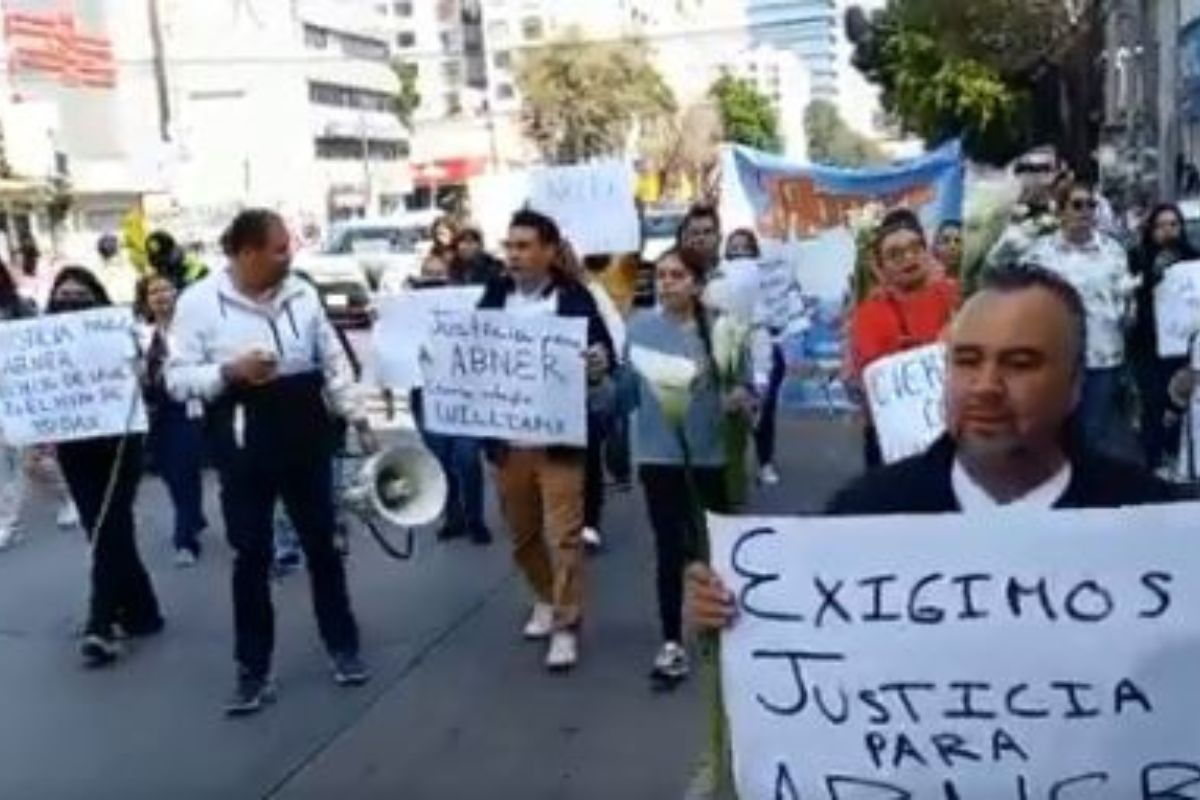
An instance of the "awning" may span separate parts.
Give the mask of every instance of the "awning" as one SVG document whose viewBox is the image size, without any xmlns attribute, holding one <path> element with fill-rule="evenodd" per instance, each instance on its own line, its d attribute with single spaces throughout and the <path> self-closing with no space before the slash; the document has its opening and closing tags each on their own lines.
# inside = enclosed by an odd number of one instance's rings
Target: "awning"
<svg viewBox="0 0 1200 800">
<path fill-rule="evenodd" d="M 411 164 L 413 183 L 418 186 L 453 184 L 465 183 L 472 178 L 484 173 L 487 166 L 487 158 L 461 158 L 457 159 L 444 159 L 422 164 Z"/>
</svg>

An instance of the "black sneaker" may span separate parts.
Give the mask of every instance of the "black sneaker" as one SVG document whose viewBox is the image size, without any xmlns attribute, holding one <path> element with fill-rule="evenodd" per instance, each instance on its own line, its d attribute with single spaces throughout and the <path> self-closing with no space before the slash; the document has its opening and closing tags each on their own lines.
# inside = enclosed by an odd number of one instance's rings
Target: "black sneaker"
<svg viewBox="0 0 1200 800">
<path fill-rule="evenodd" d="M 449 541 L 461 538 L 466 535 L 466 530 L 461 524 L 455 523 L 447 523 L 437 532 L 437 541 Z"/>
<path fill-rule="evenodd" d="M 121 651 L 119 646 L 112 637 L 95 634 L 88 634 L 84 639 L 80 647 L 80 652 L 85 662 L 85 666 L 92 668 L 97 668 L 109 665 L 119 658 Z"/>
<path fill-rule="evenodd" d="M 336 683 L 343 687 L 353 687 L 365 685 L 370 679 L 370 674 L 366 666 L 357 654 L 334 654 L 332 658 L 333 664 L 333 676 Z"/>
<path fill-rule="evenodd" d="M 254 715 L 276 699 L 274 683 L 269 677 L 258 676 L 246 671 L 240 671 L 234 692 L 225 705 L 225 714 L 229 717 L 240 717 Z"/>
<path fill-rule="evenodd" d="M 483 546 L 490 545 L 493 541 L 493 537 L 486 525 L 482 525 L 475 526 L 471 529 L 470 538 L 471 542 L 477 545 Z"/>
</svg>

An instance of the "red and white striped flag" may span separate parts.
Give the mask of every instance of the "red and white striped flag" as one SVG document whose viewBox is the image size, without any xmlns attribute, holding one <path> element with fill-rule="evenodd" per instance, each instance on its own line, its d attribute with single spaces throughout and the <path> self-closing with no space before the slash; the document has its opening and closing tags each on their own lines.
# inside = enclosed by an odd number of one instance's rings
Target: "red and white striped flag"
<svg viewBox="0 0 1200 800">
<path fill-rule="evenodd" d="M 5 11 L 4 16 L 4 30 L 9 52 L 10 67 L 15 74 L 24 71 L 40 72 L 56 77 L 65 85 L 104 89 L 114 88 L 116 81 L 116 69 L 110 40 L 106 37 L 84 33 L 77 14 L 69 2 L 54 10 L 44 11 Z"/>
</svg>

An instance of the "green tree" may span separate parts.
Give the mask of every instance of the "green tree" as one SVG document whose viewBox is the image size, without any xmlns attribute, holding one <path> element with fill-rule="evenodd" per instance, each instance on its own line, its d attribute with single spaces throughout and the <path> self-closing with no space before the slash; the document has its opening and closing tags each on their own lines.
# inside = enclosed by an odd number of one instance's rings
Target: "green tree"
<svg viewBox="0 0 1200 800">
<path fill-rule="evenodd" d="M 768 98 L 761 94 L 750 81 L 725 74 L 709 88 L 709 95 L 716 104 L 718 112 L 727 141 L 769 152 L 780 152 L 783 148 L 783 140 L 779 130 L 778 114 Z"/>
<path fill-rule="evenodd" d="M 886 162 L 888 156 L 874 141 L 849 127 L 840 115 L 835 105 L 825 100 L 815 100 L 806 108 L 805 127 L 808 143 L 808 156 L 811 162 L 843 167 L 855 167 Z"/>
<path fill-rule="evenodd" d="M 907 129 L 934 145 L 960 135 L 970 157 L 993 163 L 1003 163 L 1034 144 L 1054 143 L 1063 151 L 1081 157 L 1093 148 L 1097 132 L 1093 117 L 1101 99 L 1098 69 L 1102 27 L 1098 1 L 1068 4 L 1055 0 L 891 0 L 886 7 L 868 16 L 856 7 L 847 13 L 847 31 L 855 46 L 854 62 L 867 78 L 881 87 L 884 107 Z"/>
<path fill-rule="evenodd" d="M 419 72 L 416 64 L 397 59 L 392 62 L 392 69 L 398 81 L 399 89 L 394 101 L 394 109 L 397 117 L 405 128 L 411 129 L 414 115 L 421 104 L 422 98 L 418 89 L 418 82 Z"/>
<path fill-rule="evenodd" d="M 638 123 L 644 128 L 656 126 L 676 112 L 676 102 L 670 89 L 649 60 L 644 44 L 635 38 L 614 42 L 585 41 L 577 30 L 571 30 L 561 40 L 528 52 L 517 65 L 516 83 L 523 100 L 523 121 L 526 132 L 549 163 L 573 163 L 595 157 L 623 153 Z"/>
</svg>

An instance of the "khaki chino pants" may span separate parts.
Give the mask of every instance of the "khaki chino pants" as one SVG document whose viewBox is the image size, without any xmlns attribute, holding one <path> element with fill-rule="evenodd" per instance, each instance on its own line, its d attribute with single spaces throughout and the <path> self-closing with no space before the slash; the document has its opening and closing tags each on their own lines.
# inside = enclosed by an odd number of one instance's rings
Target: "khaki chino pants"
<svg viewBox="0 0 1200 800">
<path fill-rule="evenodd" d="M 552 605 L 555 610 L 555 624 L 559 630 L 578 626 L 582 614 L 583 524 L 585 461 L 583 452 L 551 455 L 542 449 L 514 449 L 507 450 L 497 465 L 496 478 L 502 509 L 511 534 L 515 561 L 540 602 Z"/>
</svg>

